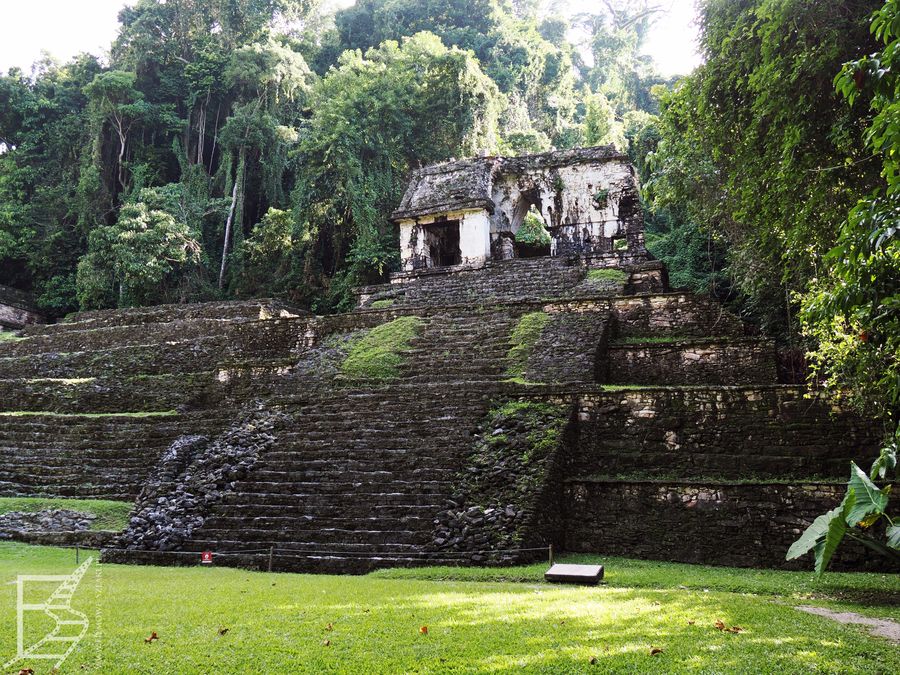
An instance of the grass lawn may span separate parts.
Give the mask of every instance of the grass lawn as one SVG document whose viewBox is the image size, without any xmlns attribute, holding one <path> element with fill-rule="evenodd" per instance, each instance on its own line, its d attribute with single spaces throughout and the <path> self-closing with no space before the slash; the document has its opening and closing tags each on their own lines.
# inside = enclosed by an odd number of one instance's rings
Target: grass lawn
<svg viewBox="0 0 900 675">
<path fill-rule="evenodd" d="M 221 568 L 159 568 L 107 565 L 89 570 L 72 602 L 93 621 L 90 632 L 59 672 L 142 673 L 453 672 L 746 672 L 900 672 L 900 648 L 868 635 L 863 629 L 795 611 L 792 604 L 819 604 L 865 611 L 875 616 L 896 617 L 900 586 L 897 575 L 829 575 L 819 584 L 807 573 L 758 572 L 606 559 L 609 584 L 595 588 L 563 587 L 539 582 L 544 564 L 504 570 L 391 570 L 360 577 L 269 574 Z M 8 583 L 18 574 L 69 573 L 75 568 L 72 551 L 0 543 L 0 662 L 15 653 L 15 586 Z M 735 635 L 715 629 L 716 619 L 745 630 Z M 48 673 L 49 665 L 19 663 L 5 673 L 29 666 L 37 673 Z M 39 636 L 42 626 L 36 625 L 28 637 Z M 159 641 L 144 642 L 155 631 Z"/>
<path fill-rule="evenodd" d="M 50 509 L 66 509 L 95 515 L 96 517 L 91 526 L 91 530 L 121 530 L 127 525 L 130 512 L 134 505 L 133 502 L 55 498 L 23 497 L 25 498 L 0 498 L 0 514 L 15 512 L 35 512 Z"/>
</svg>

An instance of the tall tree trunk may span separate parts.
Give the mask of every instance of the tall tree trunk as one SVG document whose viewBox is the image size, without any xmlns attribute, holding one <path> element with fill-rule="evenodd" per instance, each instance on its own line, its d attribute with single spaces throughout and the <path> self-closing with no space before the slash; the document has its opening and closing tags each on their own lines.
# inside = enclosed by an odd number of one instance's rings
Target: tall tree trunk
<svg viewBox="0 0 900 675">
<path fill-rule="evenodd" d="M 224 288 L 224 278 L 228 249 L 233 238 L 233 233 L 236 227 L 240 226 L 240 219 L 236 218 L 236 214 L 243 211 L 244 189 L 244 181 L 246 150 L 244 146 L 242 146 L 239 153 L 239 159 L 232 192 L 232 199 L 226 224 L 225 240 L 223 246 L 223 253 L 218 284 L 219 289 Z"/>
<path fill-rule="evenodd" d="M 201 108 L 200 115 L 198 122 L 198 134 L 196 158 L 195 163 L 202 165 L 204 164 L 204 145 L 205 137 L 206 115 L 206 103 Z M 207 103 L 209 98 L 207 95 Z"/>
<path fill-rule="evenodd" d="M 120 125 L 117 129 L 118 137 L 119 135 L 120 147 L 118 157 L 118 180 L 122 190 L 124 192 L 126 188 L 126 184 L 124 176 L 124 167 L 123 165 L 126 147 L 127 138 Z"/>
<path fill-rule="evenodd" d="M 226 223 L 220 271 L 218 281 L 218 287 L 221 291 L 224 285 L 224 279 L 228 250 L 231 237 L 234 215 L 237 201 L 240 176 L 236 175 L 234 180 L 231 203 Z"/>
<path fill-rule="evenodd" d="M 214 126 L 214 136 L 210 156 L 209 166 L 208 173 L 212 176 L 213 170 L 213 165 L 215 153 L 217 139 L 218 125 L 221 108 L 221 103 L 220 101 L 217 107 L 217 112 L 215 121 Z"/>
</svg>

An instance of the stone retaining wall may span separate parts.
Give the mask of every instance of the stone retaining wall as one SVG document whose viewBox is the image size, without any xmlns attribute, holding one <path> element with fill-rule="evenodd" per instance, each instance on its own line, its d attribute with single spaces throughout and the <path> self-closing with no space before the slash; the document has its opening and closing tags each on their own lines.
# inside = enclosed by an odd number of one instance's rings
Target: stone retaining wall
<svg viewBox="0 0 900 675">
<path fill-rule="evenodd" d="M 640 482 L 569 480 L 565 489 L 566 529 L 566 550 L 572 551 L 693 563 L 811 570 L 812 556 L 790 562 L 785 561 L 786 551 L 813 519 L 840 503 L 845 485 L 810 483 L 793 485 L 771 484 Z M 848 542 L 839 550 L 832 569 L 859 569 L 868 565 L 879 566 L 885 563 L 861 547 Z"/>
<path fill-rule="evenodd" d="M 745 331 L 741 321 L 722 306 L 706 297 L 685 293 L 666 293 L 659 294 L 617 297 L 612 300 L 612 308 L 618 319 L 618 336 L 623 337 L 692 336 L 743 336 Z"/>
<path fill-rule="evenodd" d="M 35 308 L 33 299 L 30 294 L 5 286 L 0 285 L 0 331 L 5 329 L 16 330 L 29 325 L 42 323 L 46 320 Z"/>
<path fill-rule="evenodd" d="M 867 461 L 877 452 L 881 429 L 848 413 L 839 414 L 826 404 L 805 398 L 803 388 L 780 386 L 763 387 L 705 388 L 655 388 L 585 393 L 579 397 L 579 444 L 569 470 L 570 477 L 623 475 L 674 476 L 684 479 L 714 476 L 724 478 L 788 478 L 833 477 L 839 480 L 848 476 L 850 460 Z"/>
<path fill-rule="evenodd" d="M 768 339 L 736 338 L 728 340 L 712 339 L 674 340 L 670 342 L 633 344 L 613 344 L 609 346 L 604 363 L 606 373 L 600 377 L 600 381 L 616 384 L 661 385 L 694 384 L 770 384 L 777 381 L 776 360 L 774 341 Z"/>
</svg>

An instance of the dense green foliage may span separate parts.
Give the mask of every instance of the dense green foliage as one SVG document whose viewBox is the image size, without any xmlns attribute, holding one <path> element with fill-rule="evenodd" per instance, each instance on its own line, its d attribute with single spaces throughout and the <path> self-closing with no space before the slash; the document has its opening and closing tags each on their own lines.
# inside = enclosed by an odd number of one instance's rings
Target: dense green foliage
<svg viewBox="0 0 900 675">
<path fill-rule="evenodd" d="M 879 5 L 878 0 L 843 0 L 825 3 L 806 0 L 706 0 L 700 4 L 702 29 L 701 47 L 707 62 L 664 97 L 661 139 L 653 161 L 654 175 L 649 184 L 655 208 L 667 207 L 684 216 L 674 222 L 696 224 L 682 235 L 694 261 L 705 247 L 714 258 L 720 245 L 727 247 L 729 277 L 745 298 L 747 311 L 770 329 L 789 334 L 794 310 L 792 293 L 805 291 L 811 278 L 824 269 L 822 257 L 835 243 L 839 225 L 850 208 L 876 184 L 878 169 L 863 141 L 864 109 L 847 106 L 835 92 L 832 81 L 844 62 L 871 51 L 873 43 L 868 30 L 869 16 Z M 708 247 L 701 246 L 703 238 L 712 240 Z"/>
<path fill-rule="evenodd" d="M 872 32 L 886 44 L 882 52 L 846 65 L 836 80 L 837 87 L 852 106 L 863 94 L 871 98 L 871 108 L 875 115 L 866 133 L 867 147 L 881 163 L 883 184 L 855 206 L 842 226 L 835 247 L 824 257 L 827 272 L 814 279 L 811 290 L 803 297 L 802 318 L 806 332 L 817 342 L 812 361 L 816 374 L 823 378 L 828 389 L 846 395 L 856 406 L 890 422 L 896 427 L 900 420 L 900 221 L 900 135 L 896 122 L 900 107 L 900 7 L 895 0 L 889 0 L 874 18 Z"/>
<path fill-rule="evenodd" d="M 803 0 L 705 0 L 700 5 L 703 51 L 707 62 L 661 98 L 663 112 L 657 126 L 638 131 L 633 145 L 651 149 L 642 169 L 653 223 L 647 236 L 648 248 L 668 262 L 673 283 L 737 295 L 743 313 L 786 342 L 806 349 L 814 383 L 867 414 L 885 420 L 890 433 L 900 416 L 900 249 L 897 244 L 896 183 L 898 80 L 895 70 L 896 3 L 877 0 L 842 0 L 828 4 Z"/>
<path fill-rule="evenodd" d="M 895 122 L 900 111 L 900 4 L 895 0 L 888 0 L 874 18 L 871 31 L 886 45 L 881 52 L 845 65 L 835 80 L 837 88 L 852 106 L 861 93 L 869 93 L 874 117 L 866 135 L 867 145 L 882 164 L 882 176 L 886 184 L 858 203 L 841 228 L 836 246 L 824 257 L 828 274 L 812 281 L 811 290 L 804 296 L 801 316 L 806 333 L 815 340 L 816 349 L 811 353 L 814 375 L 824 378 L 825 385 L 834 398 L 848 398 L 856 407 L 882 419 L 894 429 L 867 475 L 853 463 L 846 496 L 839 507 L 819 517 L 789 551 L 789 558 L 814 548 L 818 573 L 824 570 L 844 536 L 860 541 L 881 554 L 900 560 L 900 524 L 887 515 L 890 485 L 880 488 L 872 481 L 890 481 L 897 476 L 897 457 L 900 450 L 900 235 L 900 210 L 897 205 L 900 194 L 900 133 Z M 875 524 L 883 519 L 887 524 L 881 537 Z"/>
<path fill-rule="evenodd" d="M 389 220 L 412 169 L 428 163 L 483 152 L 521 153 L 593 143 L 614 143 L 642 156 L 653 142 L 655 102 L 649 89 L 661 81 L 640 49 L 656 10 L 650 3 L 612 0 L 590 14 L 560 17 L 547 2 L 495 0 L 364 0 L 337 12 L 326 11 L 314 0 L 141 0 L 123 9 L 108 66 L 88 55 L 63 65 L 41 61 L 29 75 L 15 69 L 0 78 L 0 283 L 35 292 L 40 307 L 52 317 L 81 309 L 275 295 L 320 312 L 347 308 L 352 285 L 379 280 L 396 265 L 396 230 Z"/>
</svg>

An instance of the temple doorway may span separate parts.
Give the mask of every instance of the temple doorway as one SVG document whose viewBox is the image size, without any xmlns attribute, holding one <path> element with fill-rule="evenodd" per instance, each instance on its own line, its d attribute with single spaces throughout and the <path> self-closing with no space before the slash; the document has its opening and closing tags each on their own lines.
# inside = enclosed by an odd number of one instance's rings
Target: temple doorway
<svg viewBox="0 0 900 675">
<path fill-rule="evenodd" d="M 551 236 L 547 228 L 546 223 L 539 210 L 532 204 L 525 213 L 515 235 L 515 257 L 520 258 L 530 258 L 547 256 L 551 255 Z"/>
<path fill-rule="evenodd" d="M 460 233 L 460 223 L 457 219 L 428 224 L 424 226 L 425 241 L 429 255 L 430 267 L 439 267 L 452 266 L 461 264 Z"/>
</svg>

